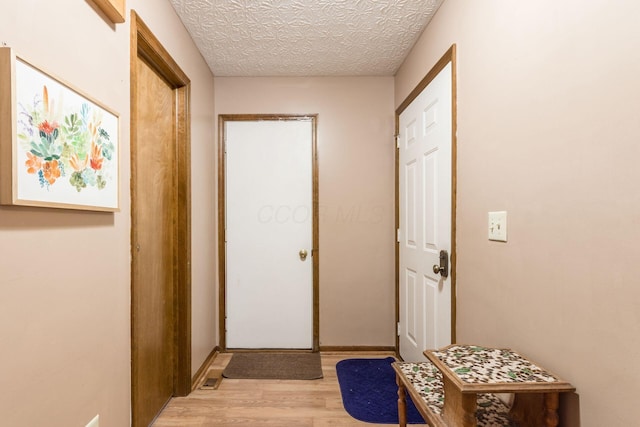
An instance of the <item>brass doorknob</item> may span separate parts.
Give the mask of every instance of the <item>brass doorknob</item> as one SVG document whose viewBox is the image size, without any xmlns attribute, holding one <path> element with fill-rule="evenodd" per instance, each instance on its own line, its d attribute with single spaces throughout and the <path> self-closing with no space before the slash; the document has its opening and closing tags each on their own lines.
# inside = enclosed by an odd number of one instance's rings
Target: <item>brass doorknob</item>
<svg viewBox="0 0 640 427">
<path fill-rule="evenodd" d="M 299 251 L 299 256 L 302 261 L 305 261 L 307 257 L 308 254 L 306 250 L 304 249 L 303 249 Z"/>
<path fill-rule="evenodd" d="M 444 267 L 442 267 L 438 265 L 433 265 L 433 272 L 436 274 L 440 274 L 445 270 Z"/>
</svg>

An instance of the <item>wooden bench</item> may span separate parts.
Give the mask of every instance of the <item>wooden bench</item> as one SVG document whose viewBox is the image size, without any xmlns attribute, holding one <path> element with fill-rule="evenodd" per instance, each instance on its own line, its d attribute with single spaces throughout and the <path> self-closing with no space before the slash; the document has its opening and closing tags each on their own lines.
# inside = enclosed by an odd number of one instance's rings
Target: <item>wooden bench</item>
<svg viewBox="0 0 640 427">
<path fill-rule="evenodd" d="M 406 393 L 408 392 L 421 414 L 431 426 L 444 427 L 505 426 L 511 425 L 557 427 L 559 423 L 558 411 L 559 393 L 575 392 L 575 387 L 511 349 L 485 347 L 473 345 L 454 344 L 439 350 L 427 350 L 423 353 L 429 361 L 416 363 L 396 362 L 393 366 L 396 373 L 398 388 L 398 405 L 400 425 L 406 426 Z M 494 393 L 514 393 L 513 405 L 509 409 Z"/>
<path fill-rule="evenodd" d="M 416 363 L 406 362 L 396 362 L 392 364 L 396 374 L 398 389 L 398 403 L 399 423 L 400 427 L 405 427 L 407 423 L 406 418 L 406 392 L 410 395 L 413 402 L 425 421 L 432 427 L 448 427 L 442 416 L 444 404 L 444 388 L 442 374 L 430 361 Z M 509 409 L 501 400 L 491 393 L 483 393 L 477 395 L 476 425 L 485 427 L 510 426 L 508 417 Z"/>
</svg>

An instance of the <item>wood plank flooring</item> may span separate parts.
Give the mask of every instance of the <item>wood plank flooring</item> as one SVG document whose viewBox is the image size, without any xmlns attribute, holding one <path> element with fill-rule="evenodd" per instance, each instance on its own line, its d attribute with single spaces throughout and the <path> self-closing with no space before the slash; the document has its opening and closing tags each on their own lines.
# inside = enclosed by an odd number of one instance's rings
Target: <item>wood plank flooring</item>
<svg viewBox="0 0 640 427">
<path fill-rule="evenodd" d="M 220 426 L 259 426 L 300 427 L 356 426 L 390 426 L 386 424 L 373 424 L 361 422 L 351 417 L 343 408 L 335 366 L 341 360 L 351 358 L 376 358 L 394 356 L 389 353 L 326 353 L 322 352 L 321 356 L 324 379 L 304 381 L 223 379 L 216 391 L 198 389 L 186 397 L 172 399 L 154 423 L 153 427 L 197 427 Z M 208 370 L 212 371 L 224 369 L 232 354 L 218 354 Z"/>
</svg>

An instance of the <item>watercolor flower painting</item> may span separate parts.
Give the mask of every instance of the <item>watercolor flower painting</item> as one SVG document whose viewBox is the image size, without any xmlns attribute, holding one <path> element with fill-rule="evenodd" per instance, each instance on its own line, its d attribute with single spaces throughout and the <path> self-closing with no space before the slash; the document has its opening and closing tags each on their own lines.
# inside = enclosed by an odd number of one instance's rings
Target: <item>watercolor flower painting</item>
<svg viewBox="0 0 640 427">
<path fill-rule="evenodd" d="M 81 94 L 19 59 L 16 63 L 16 143 L 13 166 L 16 172 L 18 199 L 43 203 L 48 206 L 77 208 L 94 207 L 100 210 L 112 210 L 118 208 L 118 116 Z"/>
<path fill-rule="evenodd" d="M 42 87 L 42 97 L 36 96 L 31 104 L 26 105 L 20 104 L 18 139 L 25 153 L 24 165 L 28 174 L 34 175 L 41 188 L 48 189 L 55 185 L 63 185 L 58 179 L 68 176 L 67 184 L 72 186 L 79 192 L 88 186 L 103 190 L 108 183 L 102 173 L 103 165 L 113 160 L 114 145 L 109 134 L 101 125 L 102 116 L 98 112 L 90 113 L 88 103 L 81 104 L 80 111 L 66 113 L 49 98 L 47 86 Z"/>
</svg>

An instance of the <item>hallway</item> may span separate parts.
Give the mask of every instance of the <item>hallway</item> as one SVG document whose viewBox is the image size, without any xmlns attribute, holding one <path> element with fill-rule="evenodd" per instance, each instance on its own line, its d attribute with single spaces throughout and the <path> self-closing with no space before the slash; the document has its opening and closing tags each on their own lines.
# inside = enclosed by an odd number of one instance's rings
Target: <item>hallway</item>
<svg viewBox="0 0 640 427">
<path fill-rule="evenodd" d="M 285 427 L 372 426 L 383 425 L 360 422 L 349 416 L 343 408 L 335 367 L 340 360 L 351 358 L 372 358 L 393 356 L 392 353 L 359 352 L 355 353 L 336 353 L 328 352 L 322 354 L 323 379 L 306 381 L 260 380 L 246 380 L 224 379 L 217 390 L 196 390 L 186 398 L 173 398 L 152 426 L 157 427 L 181 427 L 232 426 L 255 426 L 260 425 Z M 210 370 L 222 370 L 230 360 L 232 354 L 219 354 L 211 365 Z"/>
</svg>

